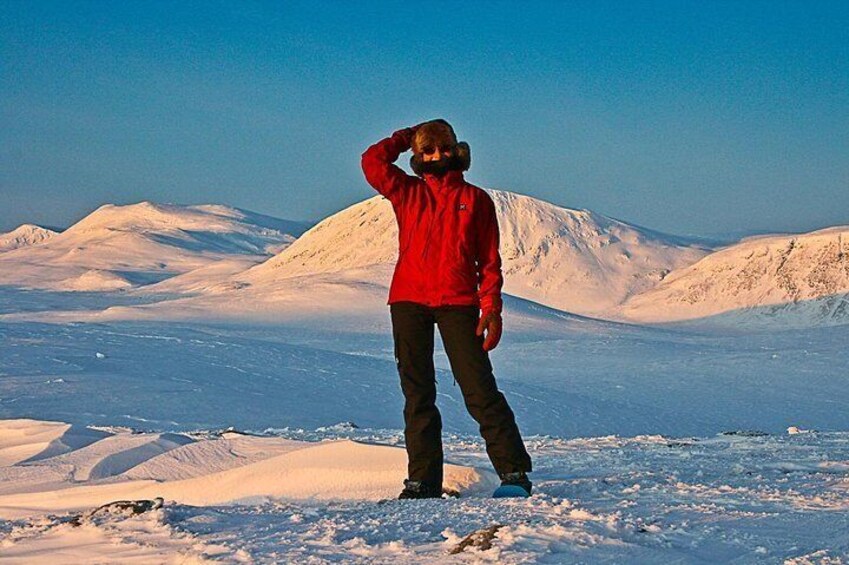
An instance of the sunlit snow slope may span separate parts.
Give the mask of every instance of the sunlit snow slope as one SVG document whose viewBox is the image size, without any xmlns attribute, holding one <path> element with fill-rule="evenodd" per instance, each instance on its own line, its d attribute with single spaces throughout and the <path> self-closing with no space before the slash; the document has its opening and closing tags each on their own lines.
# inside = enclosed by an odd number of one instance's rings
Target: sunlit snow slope
<svg viewBox="0 0 849 565">
<path fill-rule="evenodd" d="M 642 322 L 664 322 L 724 315 L 716 321 L 740 323 L 752 322 L 761 324 L 773 321 L 778 324 L 811 325 L 846 323 L 849 319 L 849 227 L 844 226 L 798 235 L 784 235 L 753 238 L 731 246 L 707 256 L 695 264 L 672 273 L 653 289 L 631 299 L 622 308 L 623 315 L 632 320 Z"/>
<path fill-rule="evenodd" d="M 180 206 L 143 203 L 127 206 L 105 205 L 63 233 L 42 234 L 33 226 L 24 226 L 0 238 L 0 244 L 20 247 L 0 252 L 0 285 L 63 290 L 122 290 L 184 296 L 183 300 L 167 302 L 167 317 L 153 305 L 144 309 L 143 318 L 259 317 L 265 320 L 340 317 L 356 324 L 382 317 L 398 249 L 397 223 L 390 203 L 380 195 L 348 207 L 308 229 L 306 224 L 284 221 L 224 206 Z M 497 209 L 506 294 L 569 313 L 619 321 L 653 323 L 705 320 L 711 323 L 795 326 L 845 323 L 849 309 L 848 227 L 836 227 L 807 234 L 755 237 L 716 251 L 695 241 L 655 232 L 584 210 L 569 209 L 514 192 L 487 190 Z M 120 307 L 109 312 L 107 318 L 137 318 L 140 313 Z"/>
</svg>

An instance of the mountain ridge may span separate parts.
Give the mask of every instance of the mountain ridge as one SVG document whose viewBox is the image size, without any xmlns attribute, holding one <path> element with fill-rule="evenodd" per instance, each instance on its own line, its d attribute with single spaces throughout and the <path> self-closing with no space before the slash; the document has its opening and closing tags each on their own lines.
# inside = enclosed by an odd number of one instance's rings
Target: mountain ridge
<svg viewBox="0 0 849 565">
<path fill-rule="evenodd" d="M 259 262 L 286 247 L 306 229 L 307 225 L 221 205 L 203 205 L 185 206 L 144 201 L 136 204 L 124 205 L 107 204 L 99 207 L 70 227 L 39 244 L 20 247 L 0 254 L 0 284 L 57 290 L 114 290 L 146 285 L 208 265 L 213 262 L 230 257 L 250 257 L 255 262 Z"/>
<path fill-rule="evenodd" d="M 353 317 L 384 302 L 398 253 L 397 223 L 390 202 L 378 195 L 354 204 L 310 225 L 216 204 L 185 206 L 144 201 L 133 205 L 103 205 L 62 233 L 46 233 L 41 241 L 34 236 L 15 249 L 0 252 L 0 283 L 57 290 L 126 291 L 191 296 L 218 296 L 216 300 L 191 302 L 196 316 L 206 308 L 225 310 L 235 303 L 259 315 L 253 304 L 262 304 L 271 318 L 279 310 L 312 303 L 327 318 L 337 309 L 350 309 Z M 701 239 L 666 234 L 583 209 L 571 209 L 515 192 L 485 188 L 498 214 L 505 294 L 563 312 L 610 321 L 643 324 L 660 324 L 702 320 L 720 324 L 842 324 L 849 318 L 849 226 L 833 226 L 802 234 L 760 234 L 714 248 Z M 38 226 L 24 225 L 17 231 L 25 236 L 37 234 Z"/>
<path fill-rule="evenodd" d="M 718 250 L 690 266 L 672 273 L 655 287 L 626 301 L 620 311 L 627 320 L 643 323 L 671 322 L 716 316 L 731 312 L 738 319 L 747 313 L 766 322 L 777 318 L 786 322 L 796 309 L 798 321 L 807 324 L 840 323 L 849 318 L 845 297 L 849 292 L 849 226 L 834 226 L 803 234 L 758 236 Z"/>
</svg>

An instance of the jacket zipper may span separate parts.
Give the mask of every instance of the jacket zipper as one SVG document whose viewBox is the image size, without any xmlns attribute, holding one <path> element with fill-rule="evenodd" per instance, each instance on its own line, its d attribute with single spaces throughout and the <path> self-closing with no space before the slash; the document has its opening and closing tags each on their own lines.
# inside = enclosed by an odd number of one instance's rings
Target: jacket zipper
<svg viewBox="0 0 849 565">
<path fill-rule="evenodd" d="M 426 260 L 427 255 L 432 237 L 432 231 L 434 223 L 440 219 L 442 212 L 441 199 L 438 194 L 440 192 L 438 188 L 436 189 L 432 189 L 433 197 L 436 204 L 436 209 L 428 227 L 426 234 L 426 239 L 422 254 L 422 261 Z M 432 282 L 428 286 L 427 291 L 428 295 L 426 299 L 428 303 L 430 303 L 432 292 Z M 429 281 L 433 281 L 431 277 L 429 277 Z"/>
<path fill-rule="evenodd" d="M 428 250 L 431 238 L 432 229 L 434 222 L 440 220 L 445 208 L 443 198 L 437 195 L 438 192 L 442 192 L 439 188 L 432 192 L 436 203 L 437 210 L 429 225 L 426 235 L 426 240 L 422 255 L 422 259 L 426 258 L 426 254 Z"/>
</svg>

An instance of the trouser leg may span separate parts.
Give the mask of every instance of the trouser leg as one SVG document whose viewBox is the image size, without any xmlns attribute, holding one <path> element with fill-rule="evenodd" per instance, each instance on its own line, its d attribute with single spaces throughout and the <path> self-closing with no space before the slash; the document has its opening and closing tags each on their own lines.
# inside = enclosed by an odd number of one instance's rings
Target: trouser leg
<svg viewBox="0 0 849 565">
<path fill-rule="evenodd" d="M 435 318 L 452 371 L 461 389 L 467 409 L 479 425 L 481 434 L 485 441 L 488 455 L 498 474 L 522 471 L 528 472 L 532 470 L 532 464 L 521 437 L 514 415 L 503 394 L 498 390 L 488 352 L 483 349 L 484 337 L 475 334 L 479 318 L 478 308 L 474 306 L 447 306 L 434 309 Z"/>
<path fill-rule="evenodd" d="M 401 386 L 405 399 L 404 415 L 406 448 L 408 456 L 408 479 L 424 481 L 439 486 L 443 479 L 443 456 L 441 436 L 442 424 L 440 414 L 436 406 L 436 393 L 435 370 L 433 359 L 434 347 L 434 319 L 429 307 L 410 302 L 398 302 L 390 305 L 396 361 L 399 373 Z"/>
</svg>

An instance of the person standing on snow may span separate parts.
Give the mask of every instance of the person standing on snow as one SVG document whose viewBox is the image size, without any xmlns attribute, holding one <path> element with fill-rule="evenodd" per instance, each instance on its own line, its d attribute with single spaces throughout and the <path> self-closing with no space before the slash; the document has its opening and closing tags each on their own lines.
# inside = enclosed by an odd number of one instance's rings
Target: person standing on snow
<svg viewBox="0 0 849 565">
<path fill-rule="evenodd" d="M 459 384 L 468 411 L 478 423 L 490 459 L 504 485 L 518 485 L 530 494 L 532 485 L 526 474 L 533 469 L 512 411 L 503 395 L 497 388 L 488 352 L 498 345 L 502 330 L 502 277 L 497 216 L 492 198 L 482 189 L 465 181 L 462 173 L 470 167 L 469 144 L 457 141 L 453 128 L 445 120 L 434 120 L 399 130 L 368 148 L 362 155 L 362 168 L 367 182 L 392 203 L 399 228 L 399 254 L 388 296 L 396 360 L 405 401 L 404 411 L 408 474 L 399 498 L 441 498 L 443 477 L 442 422 L 436 403 L 434 355 L 434 323 L 438 328 L 455 380 Z M 412 149 L 411 166 L 417 176 L 408 175 L 394 163 L 403 152 Z"/>
</svg>

